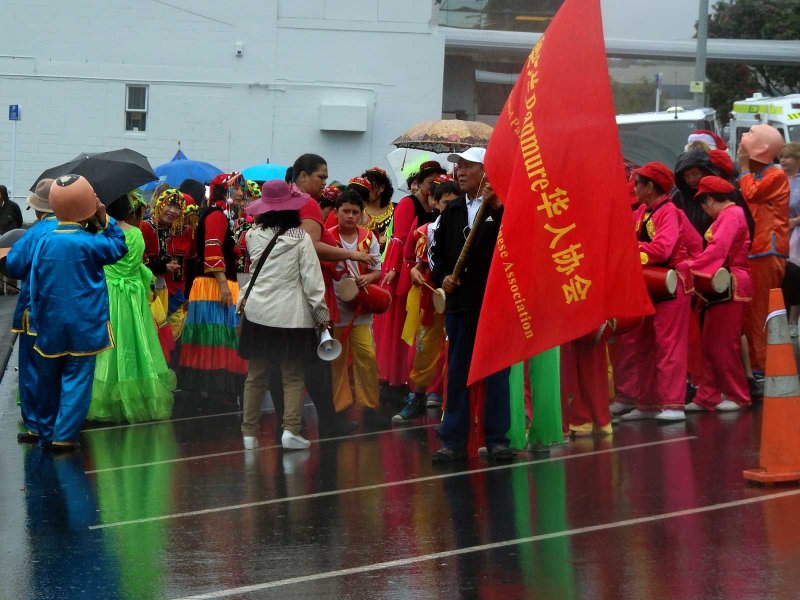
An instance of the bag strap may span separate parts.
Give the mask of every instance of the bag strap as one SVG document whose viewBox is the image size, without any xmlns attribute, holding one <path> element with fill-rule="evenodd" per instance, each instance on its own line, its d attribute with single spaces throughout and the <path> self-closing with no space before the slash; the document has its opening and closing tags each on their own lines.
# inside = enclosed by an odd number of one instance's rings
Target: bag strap
<svg viewBox="0 0 800 600">
<path fill-rule="evenodd" d="M 249 296 L 257 277 L 261 270 L 267 258 L 273 249 L 277 242 L 278 238 L 286 232 L 289 228 L 283 227 L 276 233 L 260 256 L 250 280 L 246 291 L 238 309 L 237 313 L 241 315 L 243 313 L 246 302 Z"/>
</svg>

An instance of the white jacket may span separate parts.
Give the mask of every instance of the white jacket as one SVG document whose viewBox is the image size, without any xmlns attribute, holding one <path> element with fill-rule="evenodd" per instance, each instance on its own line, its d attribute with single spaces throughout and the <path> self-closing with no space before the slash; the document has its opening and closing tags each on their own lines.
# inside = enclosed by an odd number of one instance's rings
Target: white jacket
<svg viewBox="0 0 800 600">
<path fill-rule="evenodd" d="M 270 327 L 289 328 L 312 328 L 329 320 L 329 312 L 324 299 L 325 289 L 320 263 L 309 235 L 300 228 L 292 228 L 280 237 L 263 265 L 245 305 L 245 316 L 251 322 Z M 254 271 L 262 253 L 278 230 L 273 227 L 265 229 L 255 226 L 246 233 L 246 245 L 251 258 L 251 271 Z M 240 292 L 239 304 L 246 290 L 246 285 Z"/>
</svg>

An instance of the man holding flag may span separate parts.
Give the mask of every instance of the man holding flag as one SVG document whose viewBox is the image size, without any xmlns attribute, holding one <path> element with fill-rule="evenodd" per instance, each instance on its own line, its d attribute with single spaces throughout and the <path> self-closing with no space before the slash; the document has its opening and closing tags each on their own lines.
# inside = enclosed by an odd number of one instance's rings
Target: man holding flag
<svg viewBox="0 0 800 600">
<path fill-rule="evenodd" d="M 463 152 L 449 155 L 448 160 L 457 164 L 458 181 L 463 194 L 451 202 L 441 216 L 432 247 L 433 279 L 448 293 L 445 324 L 449 342 L 448 361 L 447 399 L 442 423 L 437 432 L 444 446 L 432 455 L 433 464 L 449 463 L 465 460 L 470 411 L 470 392 L 467 387 L 467 379 L 477 327 L 493 250 L 503 214 L 503 207 L 486 179 L 483 164 L 486 151 L 482 148 L 471 148 Z M 485 380 L 485 414 L 484 425 L 486 444 L 491 459 L 510 460 L 515 456 L 508 446 L 506 435 L 509 428 L 509 369 L 502 369 Z M 464 266 L 460 273 L 453 273 L 462 254 Z"/>
</svg>

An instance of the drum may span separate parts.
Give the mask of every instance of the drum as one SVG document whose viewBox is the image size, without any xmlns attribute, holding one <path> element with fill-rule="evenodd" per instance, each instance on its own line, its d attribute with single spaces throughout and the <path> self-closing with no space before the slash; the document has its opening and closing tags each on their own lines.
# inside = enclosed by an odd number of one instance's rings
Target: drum
<svg viewBox="0 0 800 600">
<path fill-rule="evenodd" d="M 644 266 L 643 270 L 645 282 L 647 289 L 652 301 L 656 302 L 675 299 L 676 295 L 678 280 L 677 272 L 673 269 L 664 267 Z"/>
<path fill-rule="evenodd" d="M 694 275 L 694 283 L 695 293 L 707 304 L 714 304 L 731 300 L 732 296 L 732 277 L 729 270 L 723 267 L 719 269 L 710 277 L 699 275 Z"/>
<path fill-rule="evenodd" d="M 616 318 L 611 320 L 614 335 L 620 335 L 631 332 L 641 326 L 645 318 L 644 316 L 634 317 Z"/>
<path fill-rule="evenodd" d="M 335 286 L 335 291 L 338 298 L 344 302 L 353 302 L 359 294 L 359 289 L 354 278 L 346 277 L 337 282 Z"/>
<path fill-rule="evenodd" d="M 359 307 L 361 314 L 371 313 L 376 314 L 381 314 L 386 312 L 390 307 L 392 300 L 391 293 L 386 289 L 374 284 L 371 284 L 358 291 L 357 296 L 352 304 Z"/>
</svg>

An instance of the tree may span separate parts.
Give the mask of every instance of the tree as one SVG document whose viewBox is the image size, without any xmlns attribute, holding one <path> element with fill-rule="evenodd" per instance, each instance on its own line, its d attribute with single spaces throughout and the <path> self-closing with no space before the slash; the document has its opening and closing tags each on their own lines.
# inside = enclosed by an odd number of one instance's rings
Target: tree
<svg viewBox="0 0 800 600">
<path fill-rule="evenodd" d="M 714 38 L 771 40 L 800 40 L 800 0 L 723 0 L 714 5 L 713 12 L 709 19 L 709 37 Z M 772 96 L 800 92 L 800 70 L 795 67 L 764 65 L 736 65 L 713 63 L 708 66 L 709 92 L 710 103 L 721 116 L 727 115 L 735 101 L 750 96 L 757 91 Z"/>
<path fill-rule="evenodd" d="M 654 80 L 643 77 L 638 83 L 626 84 L 611 80 L 611 84 L 616 114 L 621 114 L 645 112 L 649 112 L 654 110 L 655 99 L 656 95 L 656 85 Z M 660 110 L 665 110 L 669 105 L 669 99 L 662 90 Z"/>
</svg>

